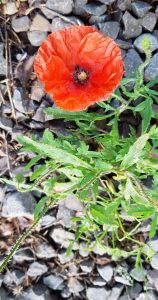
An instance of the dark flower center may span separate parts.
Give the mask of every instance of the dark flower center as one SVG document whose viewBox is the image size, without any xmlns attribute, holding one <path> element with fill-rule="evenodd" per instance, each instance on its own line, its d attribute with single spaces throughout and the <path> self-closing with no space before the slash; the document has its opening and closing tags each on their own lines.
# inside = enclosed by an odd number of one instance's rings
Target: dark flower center
<svg viewBox="0 0 158 300">
<path fill-rule="evenodd" d="M 75 70 L 73 74 L 73 78 L 74 82 L 80 85 L 84 85 L 88 82 L 89 76 L 89 72 L 83 68 L 78 65 L 76 65 L 75 68 Z"/>
</svg>

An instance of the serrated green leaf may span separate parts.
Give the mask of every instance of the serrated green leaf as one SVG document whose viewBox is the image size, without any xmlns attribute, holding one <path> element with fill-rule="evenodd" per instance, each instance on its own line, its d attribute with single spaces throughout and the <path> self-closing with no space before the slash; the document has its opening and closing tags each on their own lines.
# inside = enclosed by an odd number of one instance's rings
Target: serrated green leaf
<svg viewBox="0 0 158 300">
<path fill-rule="evenodd" d="M 42 208 L 44 208 L 44 206 L 48 200 L 48 198 L 49 197 L 45 196 L 44 197 L 40 199 L 40 200 L 36 205 L 34 211 L 34 219 L 35 221 L 38 219 L 40 212 L 41 214 Z"/>
<path fill-rule="evenodd" d="M 147 99 L 143 102 L 138 105 L 135 109 L 136 112 L 140 112 L 140 113 L 142 120 L 142 134 L 146 132 L 150 124 L 151 119 L 153 115 L 153 113 L 152 106 L 153 102 L 151 98 L 149 98 Z"/>
<path fill-rule="evenodd" d="M 90 207 L 90 212 L 96 222 L 101 225 L 107 224 L 110 225 L 117 225 L 117 220 L 116 222 L 115 214 L 117 210 L 119 203 L 120 202 L 116 202 L 111 204 L 110 204 L 106 207 L 100 206 L 102 205 L 92 204 Z"/>
</svg>

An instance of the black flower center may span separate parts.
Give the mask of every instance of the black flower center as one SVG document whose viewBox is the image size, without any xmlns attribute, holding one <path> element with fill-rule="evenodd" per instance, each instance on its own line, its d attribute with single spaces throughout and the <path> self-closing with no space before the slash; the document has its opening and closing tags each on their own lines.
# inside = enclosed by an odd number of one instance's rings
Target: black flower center
<svg viewBox="0 0 158 300">
<path fill-rule="evenodd" d="M 73 75 L 73 78 L 74 82 L 78 84 L 79 85 L 84 85 L 88 82 L 89 76 L 89 72 L 83 68 L 78 65 L 76 65 L 75 68 Z"/>
</svg>

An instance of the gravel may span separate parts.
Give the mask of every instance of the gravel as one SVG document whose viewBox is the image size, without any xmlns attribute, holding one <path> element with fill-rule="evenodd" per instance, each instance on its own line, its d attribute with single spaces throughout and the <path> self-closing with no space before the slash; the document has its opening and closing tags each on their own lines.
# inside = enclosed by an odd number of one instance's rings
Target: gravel
<svg viewBox="0 0 158 300">
<path fill-rule="evenodd" d="M 15 261 L 19 264 L 21 264 L 25 262 L 26 261 L 31 262 L 35 260 L 34 255 L 31 249 L 27 247 L 26 248 L 22 248 L 18 250 L 17 251 L 14 255 L 13 257 L 14 261 Z"/>
<path fill-rule="evenodd" d="M 151 46 L 151 50 L 152 52 L 156 50 L 157 48 L 158 50 L 158 40 L 156 36 L 152 34 L 148 33 L 145 33 L 136 38 L 134 42 L 134 46 L 138 49 L 139 52 L 143 53 L 144 51 L 143 46 L 142 48 L 141 44 L 144 38 L 148 38 L 150 40 Z"/>
<path fill-rule="evenodd" d="M 62 290 L 63 286 L 63 282 L 64 282 L 63 278 L 62 278 L 59 276 L 57 276 L 52 274 L 43 278 L 43 283 L 51 289 L 54 290 Z"/>
<path fill-rule="evenodd" d="M 11 22 L 12 27 L 14 31 L 18 33 L 21 32 L 25 32 L 29 30 L 30 26 L 30 18 L 29 20 L 28 16 L 24 16 L 17 18 L 13 18 Z"/>
<path fill-rule="evenodd" d="M 36 256 L 40 259 L 46 260 L 49 259 L 53 258 L 57 256 L 57 254 L 54 248 L 48 243 L 44 241 L 40 241 L 40 243 L 39 244 L 35 246 L 35 250 Z"/>
<path fill-rule="evenodd" d="M 113 276 L 113 267 L 111 265 L 108 265 L 104 266 L 98 266 L 97 268 L 98 272 L 103 279 L 107 282 L 110 282 Z"/>
<path fill-rule="evenodd" d="M 149 3 L 142 1 L 134 1 L 131 5 L 132 10 L 135 15 L 140 18 L 144 17 L 146 14 L 152 7 Z"/>
<path fill-rule="evenodd" d="M 151 59 L 151 60 L 145 71 L 145 76 L 144 76 L 146 81 L 154 80 L 156 77 L 157 75 L 158 77 L 158 53 L 156 53 Z"/>
<path fill-rule="evenodd" d="M 128 78 L 133 78 L 135 75 L 136 70 L 137 70 L 140 65 L 141 63 L 142 65 L 142 60 L 139 55 L 134 49 L 130 49 L 127 53 L 127 54 L 124 60 L 125 76 Z"/>
<path fill-rule="evenodd" d="M 31 277 L 35 277 L 40 276 L 47 272 L 48 271 L 48 267 L 45 265 L 41 263 L 37 262 L 33 262 L 29 267 L 29 269 L 28 269 L 26 274 Z"/>
<path fill-rule="evenodd" d="M 72 251 L 70 255 L 67 255 L 65 251 L 61 251 L 63 252 L 58 253 L 58 257 L 61 264 L 65 264 L 73 260 L 74 256 L 73 252 Z"/>
<path fill-rule="evenodd" d="M 30 42 L 32 46 L 36 46 L 36 47 L 40 46 L 42 42 L 46 39 L 47 35 L 47 32 L 35 31 L 30 31 L 27 33 L 28 39 Z"/>
<path fill-rule="evenodd" d="M 88 14 L 93 15 L 99 16 L 104 14 L 106 12 L 107 8 L 108 7 L 104 4 L 99 3 L 101 2 L 91 2 L 93 3 L 89 3 L 83 6 L 84 11 Z"/>
<path fill-rule="evenodd" d="M 85 260 L 80 263 L 80 267 L 83 272 L 88 273 L 92 272 L 94 267 L 94 261 L 91 259 L 87 259 Z"/>
<path fill-rule="evenodd" d="M 114 22 L 108 21 L 110 22 L 106 22 L 102 24 L 101 23 L 100 30 L 105 36 L 108 36 L 112 38 L 112 39 L 116 39 L 119 33 L 120 27 L 120 26 L 118 22 Z"/>
<path fill-rule="evenodd" d="M 69 282 L 68 280 L 68 285 L 70 292 L 71 292 L 76 295 L 77 295 L 84 290 L 84 285 L 80 283 L 81 282 L 77 279 L 73 277 L 70 277 Z"/>
<path fill-rule="evenodd" d="M 8 15 L 13 15 L 17 13 L 18 11 L 18 10 L 17 6 L 15 2 L 9 2 L 7 0 L 4 8 L 4 13 Z"/>
<path fill-rule="evenodd" d="M 151 259 L 151 262 L 150 262 L 153 269 L 158 270 L 158 255 L 155 254 Z"/>
<path fill-rule="evenodd" d="M 123 31 L 123 35 L 125 39 L 128 39 L 133 38 L 139 36 L 142 32 L 142 27 L 139 23 L 139 20 L 138 20 L 131 15 L 128 11 L 126 11 L 123 16 L 123 18 L 122 18 L 125 30 Z"/>
<path fill-rule="evenodd" d="M 131 277 L 133 277 L 136 281 L 140 282 L 144 282 L 146 277 L 146 270 L 142 267 L 136 267 L 138 268 L 133 268 L 130 272 Z"/>
<path fill-rule="evenodd" d="M 89 287 L 87 290 L 87 294 L 86 292 L 88 300 L 94 300 L 98 299 L 98 295 L 99 296 L 99 300 L 101 300 L 110 299 L 108 298 L 110 293 L 105 288 L 101 288 Z"/>
<path fill-rule="evenodd" d="M 35 31 L 46 32 L 50 32 L 51 30 L 51 26 L 49 22 L 46 18 L 39 14 L 36 14 L 36 15 L 33 20 L 30 27 L 30 31 Z"/>
<path fill-rule="evenodd" d="M 156 13 L 149 12 L 149 13 L 145 15 L 145 17 L 140 20 L 140 23 L 145 30 L 151 32 L 154 30 L 157 20 L 157 18 L 155 14 Z"/>
<path fill-rule="evenodd" d="M 131 8 L 131 0 L 118 0 L 117 3 L 117 7 L 122 11 L 130 10 Z"/>
<path fill-rule="evenodd" d="M 71 13 L 72 12 L 73 2 L 72 0 L 47 0 L 46 3 L 46 7 L 62 14 L 66 15 Z"/>
<path fill-rule="evenodd" d="M 75 235 L 72 233 L 67 231 L 62 228 L 54 228 L 49 234 L 49 235 L 53 240 L 56 243 L 60 245 L 62 246 L 60 247 L 67 248 L 70 244 L 70 242 L 75 240 Z M 78 247 L 77 243 L 74 243 L 73 248 L 74 250 L 78 248 Z"/>
</svg>

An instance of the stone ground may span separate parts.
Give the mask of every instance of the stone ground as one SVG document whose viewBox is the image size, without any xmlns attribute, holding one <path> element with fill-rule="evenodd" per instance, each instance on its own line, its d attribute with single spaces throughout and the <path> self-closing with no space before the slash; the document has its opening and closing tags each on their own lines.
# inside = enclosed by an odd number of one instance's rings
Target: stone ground
<svg viewBox="0 0 158 300">
<path fill-rule="evenodd" d="M 48 127 L 56 134 L 66 129 L 64 123 L 46 118 L 42 111 L 43 108 L 51 105 L 51 98 L 45 94 L 33 71 L 33 60 L 38 48 L 47 35 L 64 27 L 83 24 L 95 26 L 105 35 L 112 37 L 121 46 L 125 67 L 125 74 L 127 78 L 132 77 L 144 58 L 143 50 L 141 46 L 141 40 L 146 34 L 151 40 L 153 55 L 151 61 L 145 72 L 144 76 L 146 81 L 153 79 L 158 73 L 158 1 L 104 0 L 95 1 L 81 0 L 30 0 L 26 2 L 21 2 L 17 8 L 19 2 L 11 1 L 4 6 L 0 5 L 0 146 L 0 175 L 13 177 L 21 171 L 25 177 L 30 176 L 31 171 L 24 172 L 22 168 L 26 160 L 30 159 L 30 154 L 20 150 L 15 140 L 17 134 L 29 134 L 33 133 L 40 137 L 44 129 Z M 65 256 L 68 244 L 64 237 L 73 238 L 73 234 L 68 231 L 71 224 L 71 216 L 81 209 L 81 204 L 71 196 L 46 215 L 36 230 L 26 241 L 22 248 L 17 252 L 4 274 L 0 276 L 0 300 L 53 300 L 64 299 L 75 300 L 80 299 L 97 300 L 134 300 L 158 300 L 158 257 L 154 255 L 150 263 L 143 262 L 143 267 L 135 271 L 134 267 L 135 259 L 132 258 L 118 262 L 113 261 L 98 249 L 94 249 L 93 252 L 86 251 L 83 242 L 76 244 L 75 249 L 69 257 Z M 18 237 L 20 233 L 32 223 L 33 213 L 36 202 L 40 199 L 41 195 L 37 193 L 20 194 L 10 185 L 0 185 L 0 206 L 1 210 L 0 223 L 0 250 L 1 258 Z M 154 250 L 158 252 L 158 235 L 152 241 L 148 242 Z M 150 227 L 144 224 L 139 233 L 146 237 Z M 126 117 L 121 127 L 124 134 L 128 131 Z"/>
</svg>

